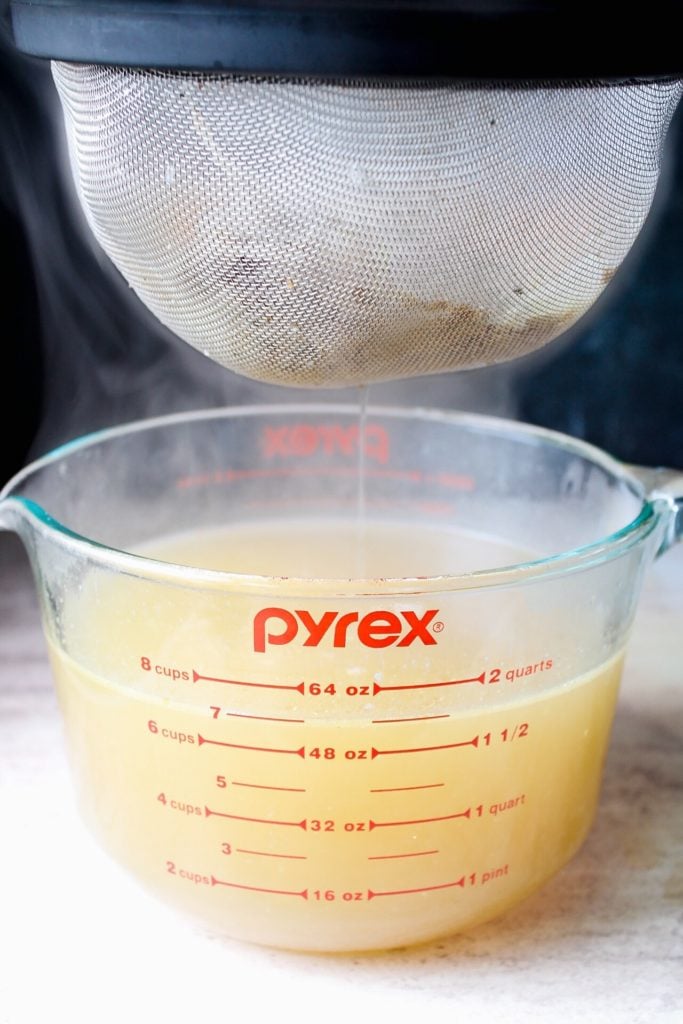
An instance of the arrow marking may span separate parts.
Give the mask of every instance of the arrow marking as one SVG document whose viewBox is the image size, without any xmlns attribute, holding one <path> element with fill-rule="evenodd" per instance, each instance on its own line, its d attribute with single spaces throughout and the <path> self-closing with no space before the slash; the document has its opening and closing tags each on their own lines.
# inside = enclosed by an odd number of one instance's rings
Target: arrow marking
<svg viewBox="0 0 683 1024">
<path fill-rule="evenodd" d="M 283 754 L 288 754 L 297 755 L 304 759 L 305 756 L 305 746 L 295 749 L 272 748 L 212 740 L 204 737 L 198 733 L 198 745 L 209 744 L 236 749 Z"/>
<path fill-rule="evenodd" d="M 399 754 L 404 754 L 442 750 L 469 746 L 478 747 L 479 736 L 477 734 L 472 740 L 454 743 L 414 748 L 409 748 L 382 750 L 371 748 L 371 759 L 384 755 Z"/>
<path fill-rule="evenodd" d="M 306 831 L 307 827 L 306 818 L 299 821 L 284 821 L 244 816 L 215 811 L 205 806 L 205 817 L 215 816 L 233 820 L 239 820 L 272 825 L 298 827 Z"/>
<path fill-rule="evenodd" d="M 211 879 L 211 885 L 214 886 L 218 885 L 251 891 L 285 895 L 297 896 L 307 900 L 308 898 L 308 893 L 307 889 L 299 891 L 280 890 L 270 888 L 246 885 L 224 881 L 216 878 L 212 874 Z"/>
<path fill-rule="evenodd" d="M 192 675 L 193 682 L 204 681 L 240 686 L 259 688 L 294 691 L 303 694 L 305 690 L 305 685 L 303 681 L 296 685 L 288 685 L 261 683 L 246 681 L 220 677 L 212 677 L 200 674 L 193 669 Z"/>
<path fill-rule="evenodd" d="M 387 891 L 380 891 L 378 892 L 368 889 L 367 895 L 368 901 L 376 897 L 401 895 L 406 894 L 411 894 L 439 890 L 452 887 L 459 887 L 464 888 L 465 882 L 465 876 L 462 876 L 459 880 L 443 884 L 418 888 L 401 890 Z"/>
<path fill-rule="evenodd" d="M 450 820 L 461 818 L 471 818 L 471 808 L 467 808 L 465 811 L 448 815 L 435 817 L 431 817 L 424 819 L 403 820 L 397 821 L 381 822 L 369 821 L 369 832 L 376 828 L 419 824 L 426 823 Z"/>
<path fill-rule="evenodd" d="M 373 684 L 373 695 L 386 691 L 395 691 L 412 690 L 428 688 L 434 688 L 459 685 L 471 683 L 485 684 L 485 672 L 482 673 L 476 677 L 436 682 L 399 685 L 383 685 L 376 683 Z"/>
</svg>

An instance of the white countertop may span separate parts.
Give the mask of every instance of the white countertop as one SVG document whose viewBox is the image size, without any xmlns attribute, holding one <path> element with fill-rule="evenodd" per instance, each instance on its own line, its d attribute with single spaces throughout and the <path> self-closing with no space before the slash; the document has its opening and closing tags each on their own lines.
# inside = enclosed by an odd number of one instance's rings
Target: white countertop
<svg viewBox="0 0 683 1024">
<path fill-rule="evenodd" d="M 445 941 L 389 953 L 337 957 L 294 954 L 240 945 L 203 932 L 149 897 L 102 853 L 79 822 L 74 804 L 35 597 L 24 553 L 15 538 L 0 534 L 0 1023 L 41 1024 L 59 1019 L 74 1024 L 209 1021 L 213 1024 L 250 1020 L 313 1022 L 368 1020 L 382 1012 L 399 1024 L 421 1014 L 431 1022 L 611 1022 L 625 1024 L 683 1023 L 683 544 L 658 561 L 649 572 L 631 643 L 605 776 L 598 821 L 578 857 L 540 892 L 501 919 Z"/>
</svg>

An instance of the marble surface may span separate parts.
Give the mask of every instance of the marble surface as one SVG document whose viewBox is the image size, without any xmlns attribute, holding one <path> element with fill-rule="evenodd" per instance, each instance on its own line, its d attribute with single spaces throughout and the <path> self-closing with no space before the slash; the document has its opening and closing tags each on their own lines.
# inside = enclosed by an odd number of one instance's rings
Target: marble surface
<svg viewBox="0 0 683 1024">
<path fill-rule="evenodd" d="M 239 1020 L 317 1022 L 370 1019 L 379 1014 L 399 1024 L 421 1014 L 432 1022 L 613 1022 L 617 1024 L 683 1024 L 683 544 L 663 557 L 650 569 L 629 651 L 596 825 L 577 858 L 541 891 L 505 917 L 448 940 L 416 948 L 362 956 L 308 956 L 250 947 L 217 938 L 186 922 L 142 892 L 91 840 L 76 816 L 35 596 L 24 553 L 15 537 L 0 534 L 0 1023 L 37 1024 L 61 1018 L 73 1024 L 151 1021 L 175 1024 L 185 1020 L 223 1022 Z"/>
</svg>

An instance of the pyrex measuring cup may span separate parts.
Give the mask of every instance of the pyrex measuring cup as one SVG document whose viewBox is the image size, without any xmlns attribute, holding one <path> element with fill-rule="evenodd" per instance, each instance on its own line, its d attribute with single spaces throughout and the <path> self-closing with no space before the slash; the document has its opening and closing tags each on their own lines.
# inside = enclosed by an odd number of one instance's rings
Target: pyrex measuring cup
<svg viewBox="0 0 683 1024">
<path fill-rule="evenodd" d="M 624 652 L 644 568 L 681 534 L 681 481 L 648 493 L 635 474 L 584 443 L 517 423 L 435 412 L 373 410 L 362 424 L 351 407 L 291 406 L 242 409 L 172 416 L 95 434 L 61 448 L 20 472 L 1 494 L 0 521 L 20 533 L 31 557 L 83 815 L 106 849 L 157 894 L 237 938 L 297 949 L 338 951 L 379 948 L 432 938 L 492 917 L 533 891 L 578 850 L 594 815 Z M 335 572 L 307 573 L 311 551 Z M 230 535 L 236 541 L 218 563 L 211 556 Z M 365 567 L 348 540 L 357 535 Z M 411 575 L 390 572 L 409 563 Z"/>
</svg>

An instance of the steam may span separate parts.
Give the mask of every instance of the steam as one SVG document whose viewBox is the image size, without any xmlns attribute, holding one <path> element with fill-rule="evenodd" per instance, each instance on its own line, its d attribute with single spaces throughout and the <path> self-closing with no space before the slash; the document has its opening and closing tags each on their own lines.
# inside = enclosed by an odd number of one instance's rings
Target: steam
<svg viewBox="0 0 683 1024">
<path fill-rule="evenodd" d="M 285 388 L 257 383 L 228 372 L 173 336 L 143 306 L 93 240 L 75 196 L 64 140 L 61 113 L 48 64 L 19 54 L 0 33 L 0 60 L 9 86 L 0 97 L 0 189 L 24 227 L 33 262 L 40 317 L 45 380 L 41 425 L 30 455 L 35 456 L 64 441 L 96 429 L 139 418 L 192 409 L 261 402 L 330 401 L 358 402 L 357 390 L 316 391 Z M 515 416 L 514 379 L 520 368 L 509 364 L 482 370 L 374 385 L 370 392 L 370 403 L 455 408 Z"/>
<path fill-rule="evenodd" d="M 234 397 L 241 401 L 241 383 L 174 338 L 152 318 L 91 239 L 74 195 L 61 132 L 61 114 L 47 64 L 21 56 L 0 38 L 0 57 L 8 80 L 0 123 L 0 173 L 8 203 L 22 222 L 32 258 L 39 306 L 45 374 L 42 424 L 34 445 L 34 454 L 81 433 L 121 421 L 204 405 L 218 405 Z"/>
</svg>

